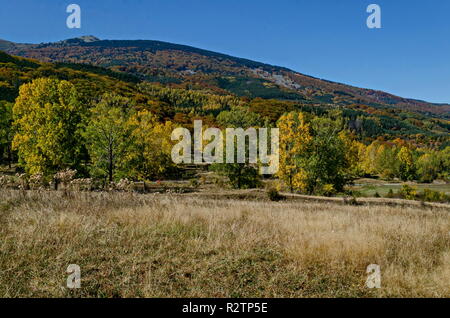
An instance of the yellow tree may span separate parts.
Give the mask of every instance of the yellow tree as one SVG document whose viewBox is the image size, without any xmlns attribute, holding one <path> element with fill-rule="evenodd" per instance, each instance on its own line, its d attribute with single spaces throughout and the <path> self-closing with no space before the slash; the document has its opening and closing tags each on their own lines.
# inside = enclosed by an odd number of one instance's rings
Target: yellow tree
<svg viewBox="0 0 450 318">
<path fill-rule="evenodd" d="M 339 133 L 339 138 L 344 142 L 345 154 L 345 158 L 348 165 L 347 169 L 347 173 L 352 177 L 358 177 L 363 175 L 364 173 L 362 162 L 364 158 L 366 147 L 364 144 L 356 140 L 352 134 L 348 130 L 344 130 Z"/>
<path fill-rule="evenodd" d="M 20 86 L 19 95 L 13 108 L 14 124 L 16 132 L 12 145 L 18 152 L 20 164 L 24 166 L 27 172 L 31 174 L 43 173 L 47 175 L 66 168 L 78 169 L 83 156 L 83 151 L 80 125 L 87 110 L 81 103 L 76 89 L 71 82 L 54 79 L 44 78 L 35 80 L 31 83 Z"/>
<path fill-rule="evenodd" d="M 368 146 L 366 148 L 362 157 L 361 161 L 361 166 L 365 174 L 373 175 L 377 173 L 376 164 L 377 157 L 378 153 L 379 143 L 378 141 L 374 141 Z"/>
<path fill-rule="evenodd" d="M 282 116 L 278 122 L 278 127 L 280 130 L 280 162 L 279 169 L 277 174 L 280 179 L 284 181 L 292 192 L 296 189 L 303 190 L 306 186 L 306 172 L 297 164 L 297 157 L 300 152 L 305 151 L 312 138 L 310 134 L 310 128 L 308 123 L 306 123 L 303 113 L 292 112 Z"/>
<path fill-rule="evenodd" d="M 154 115 L 145 109 L 132 115 L 127 123 L 127 129 L 130 133 L 131 146 L 125 160 L 126 162 L 127 175 L 138 180 L 143 180 L 155 178 L 161 178 L 170 174 L 176 172 L 176 167 L 171 158 L 171 150 L 173 146 L 173 142 L 170 137 L 175 127 L 170 121 L 163 123 L 159 123 Z"/>
<path fill-rule="evenodd" d="M 400 178 L 405 181 L 408 180 L 413 180 L 415 176 L 415 168 L 413 160 L 413 158 L 411 150 L 407 147 L 403 146 L 400 150 L 397 156 L 398 159 L 400 164 L 399 170 Z"/>
</svg>

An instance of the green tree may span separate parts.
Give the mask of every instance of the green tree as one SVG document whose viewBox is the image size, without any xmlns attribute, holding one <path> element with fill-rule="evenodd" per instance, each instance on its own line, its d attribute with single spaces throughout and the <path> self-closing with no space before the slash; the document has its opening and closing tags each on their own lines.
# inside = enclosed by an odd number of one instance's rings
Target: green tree
<svg viewBox="0 0 450 318">
<path fill-rule="evenodd" d="M 260 176 L 258 172 L 257 167 L 253 166 L 248 163 L 248 145 L 246 142 L 246 163 L 228 163 L 214 164 L 211 166 L 211 170 L 215 171 L 221 175 L 227 176 L 232 187 L 237 189 L 246 188 L 254 188 L 260 185 Z M 262 125 L 263 123 L 260 117 L 256 114 L 243 107 L 234 107 L 229 111 L 223 111 L 218 115 L 217 120 L 222 127 L 229 128 L 241 128 L 246 129 L 252 127 L 257 127 Z M 235 140 L 234 146 L 237 150 L 237 145 Z M 237 151 L 234 152 L 236 155 Z"/>
<path fill-rule="evenodd" d="M 294 112 L 282 117 L 279 122 L 280 132 L 280 165 L 279 176 L 283 179 L 288 181 L 288 185 L 293 189 L 308 193 L 322 193 L 325 188 L 327 192 L 343 190 L 351 164 L 348 154 L 347 144 L 340 134 L 342 130 L 342 121 L 339 119 L 335 120 L 327 118 L 316 117 L 311 120 L 301 114 Z"/>
<path fill-rule="evenodd" d="M 260 185 L 260 177 L 256 168 L 245 164 L 233 163 L 235 164 L 214 164 L 211 166 L 211 170 L 216 172 L 221 175 L 225 176 L 229 178 L 230 185 L 235 189 L 246 189 L 255 188 Z"/>
<path fill-rule="evenodd" d="M 400 167 L 398 157 L 398 151 L 397 147 L 393 147 L 388 145 L 383 144 L 378 147 L 374 164 L 376 171 L 380 174 L 382 178 L 387 179 L 392 179 L 399 175 Z"/>
<path fill-rule="evenodd" d="M 31 174 L 42 173 L 46 176 L 67 168 L 79 169 L 84 157 L 81 124 L 86 113 L 86 107 L 81 103 L 76 89 L 70 82 L 47 78 L 42 78 L 21 86 L 19 95 L 13 108 L 14 125 L 16 132 L 13 141 L 13 148 L 18 151 L 19 163 Z"/>
<path fill-rule="evenodd" d="M 446 148 L 442 150 L 438 153 L 440 165 L 439 164 L 439 169 L 438 178 L 440 178 L 448 182 L 450 182 L 450 146 L 447 146 Z"/>
<path fill-rule="evenodd" d="M 299 165 L 306 171 L 306 189 L 308 193 L 313 193 L 317 191 L 321 191 L 325 186 L 330 185 L 337 191 L 342 191 L 346 181 L 346 173 L 350 165 L 346 156 L 347 150 L 345 146 L 345 142 L 339 137 L 339 132 L 342 131 L 342 121 L 316 117 L 311 122 L 311 127 L 312 137 L 310 145 L 299 159 Z"/>
<path fill-rule="evenodd" d="M 3 158 L 3 154 L 6 153 L 7 161 L 10 168 L 12 163 L 12 141 L 14 136 L 12 127 L 13 123 L 13 116 L 12 112 L 13 104 L 5 101 L 0 101 L 0 163 Z"/>
<path fill-rule="evenodd" d="M 222 127 L 231 128 L 238 128 L 259 127 L 265 124 L 259 115 L 251 111 L 245 107 L 234 107 L 229 111 L 222 111 L 217 117 L 217 121 Z"/>
<path fill-rule="evenodd" d="M 416 162 L 417 168 L 417 173 L 418 179 L 422 182 L 431 182 L 438 178 L 440 170 L 442 166 L 439 154 L 435 151 L 428 151 L 420 156 Z"/>
<path fill-rule="evenodd" d="M 104 178 L 111 182 L 115 179 L 121 177 L 124 169 L 124 163 L 126 156 L 130 149 L 130 137 L 131 133 L 127 124 L 130 108 L 130 103 L 129 99 L 111 93 L 103 94 L 101 99 L 91 110 L 91 116 L 84 135 L 86 139 L 88 149 L 92 164 L 91 173 L 95 178 Z"/>
</svg>

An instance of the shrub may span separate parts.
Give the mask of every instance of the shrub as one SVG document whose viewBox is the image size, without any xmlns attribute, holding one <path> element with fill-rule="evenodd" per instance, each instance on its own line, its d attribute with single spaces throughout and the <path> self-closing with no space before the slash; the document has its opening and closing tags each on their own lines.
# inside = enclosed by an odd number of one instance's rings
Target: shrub
<svg viewBox="0 0 450 318">
<path fill-rule="evenodd" d="M 31 175 L 28 181 L 30 189 L 35 190 L 40 190 L 44 188 L 45 188 L 45 182 L 43 174 L 35 174 Z"/>
<path fill-rule="evenodd" d="M 16 174 L 16 178 L 18 179 L 19 185 L 19 189 L 26 190 L 30 189 L 29 188 L 28 178 L 26 174 L 24 173 L 20 174 Z"/>
<path fill-rule="evenodd" d="M 194 188 L 198 188 L 200 185 L 200 181 L 197 179 L 193 178 L 192 180 L 191 178 L 189 182 L 190 186 L 190 187 Z"/>
<path fill-rule="evenodd" d="M 285 197 L 280 194 L 279 193 L 276 189 L 272 188 L 267 191 L 267 195 L 270 200 L 273 201 L 277 202 L 285 199 Z"/>
<path fill-rule="evenodd" d="M 67 169 L 63 171 L 61 171 L 56 173 L 53 178 L 55 183 L 55 188 L 57 191 L 59 183 L 60 185 L 61 183 L 64 187 L 65 188 L 69 186 L 71 182 L 74 178 L 77 173 L 77 171 L 75 170 Z"/>
<path fill-rule="evenodd" d="M 238 164 L 214 164 L 210 166 L 211 170 L 216 172 L 220 175 L 228 177 L 230 185 L 235 189 L 248 189 L 260 187 L 261 183 L 260 176 L 255 168 L 251 166 L 244 164 Z"/>
<path fill-rule="evenodd" d="M 336 193 L 336 191 L 333 185 L 334 184 L 326 184 L 322 186 L 322 188 L 317 192 L 321 195 L 329 197 L 335 195 Z"/>
<path fill-rule="evenodd" d="M 76 191 L 91 191 L 95 188 L 94 181 L 93 179 L 87 178 L 85 179 L 75 179 L 70 182 L 71 188 L 72 189 Z"/>
<path fill-rule="evenodd" d="M 126 177 L 125 179 L 121 179 L 118 183 L 112 183 L 113 188 L 114 188 L 117 190 L 122 191 L 129 192 L 133 190 L 134 183 L 128 179 Z"/>
<path fill-rule="evenodd" d="M 399 192 L 400 197 L 404 199 L 411 200 L 415 200 L 417 197 L 417 192 L 415 188 L 405 184 L 406 185 L 403 185 L 401 190 Z"/>
<path fill-rule="evenodd" d="M 395 195 L 392 189 L 389 189 L 388 193 L 386 194 L 386 198 L 394 198 L 395 196 Z"/>
<path fill-rule="evenodd" d="M 447 195 L 443 192 L 441 192 L 429 189 L 424 189 L 423 193 L 420 194 L 420 198 L 425 201 L 430 202 L 449 202 L 450 200 L 450 196 Z"/>
<path fill-rule="evenodd" d="M 361 205 L 361 203 L 357 201 L 357 200 L 355 196 L 353 196 L 349 198 L 345 197 L 342 199 L 344 199 L 344 203 L 349 205 L 353 205 L 356 206 Z"/>
<path fill-rule="evenodd" d="M 0 188 L 7 188 L 14 189 L 18 189 L 20 188 L 20 184 L 18 181 L 17 175 L 16 177 L 4 175 L 5 176 L 0 176 Z"/>
</svg>

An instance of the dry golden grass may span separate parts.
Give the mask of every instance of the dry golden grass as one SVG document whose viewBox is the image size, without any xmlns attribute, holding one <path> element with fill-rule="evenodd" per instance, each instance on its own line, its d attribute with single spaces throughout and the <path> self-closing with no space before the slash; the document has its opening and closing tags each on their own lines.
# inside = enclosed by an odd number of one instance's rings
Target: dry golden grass
<svg viewBox="0 0 450 318">
<path fill-rule="evenodd" d="M 122 193 L 77 193 L 0 191 L 0 297 L 360 297 L 450 297 L 450 211 L 442 209 L 404 208 L 381 206 L 348 206 L 331 203 L 319 203 L 218 200 L 187 196 L 145 195 Z M 79 264 L 82 272 L 82 288 L 77 291 L 65 288 L 67 276 L 66 269 L 69 264 Z M 382 273 L 382 289 L 365 288 L 366 269 L 369 264 L 380 264 Z"/>
</svg>

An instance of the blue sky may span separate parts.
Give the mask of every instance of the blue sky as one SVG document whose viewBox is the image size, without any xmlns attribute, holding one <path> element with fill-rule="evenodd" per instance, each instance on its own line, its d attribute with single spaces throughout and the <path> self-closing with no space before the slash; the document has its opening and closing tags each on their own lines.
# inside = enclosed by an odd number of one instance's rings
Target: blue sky
<svg viewBox="0 0 450 318">
<path fill-rule="evenodd" d="M 301 73 L 357 86 L 382 90 L 406 97 L 421 99 L 433 102 L 450 102 L 450 0 L 425 1 L 421 0 L 266 0 L 46 0 L 0 0 L 0 38 L 17 42 L 37 43 L 55 41 L 85 35 L 94 35 L 103 39 L 151 39 L 189 45 L 290 68 Z M 66 6 L 72 3 L 80 4 L 82 11 L 82 28 L 78 30 L 66 28 Z M 372 3 L 380 4 L 382 11 L 382 29 L 368 29 L 366 25 L 366 7 Z"/>
</svg>

